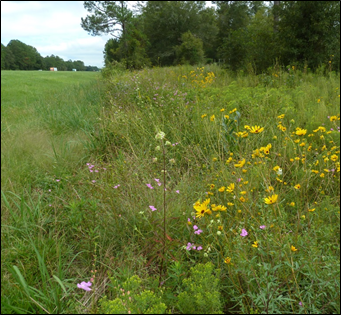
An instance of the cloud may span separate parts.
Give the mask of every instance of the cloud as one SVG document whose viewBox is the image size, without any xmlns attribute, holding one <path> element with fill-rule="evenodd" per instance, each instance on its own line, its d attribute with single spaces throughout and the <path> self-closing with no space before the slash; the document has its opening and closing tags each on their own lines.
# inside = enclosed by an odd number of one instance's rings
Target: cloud
<svg viewBox="0 0 341 315">
<path fill-rule="evenodd" d="M 80 27 L 81 18 L 87 16 L 88 12 L 84 9 L 82 1 L 1 1 L 1 39 L 3 44 L 7 45 L 10 40 L 17 39 L 28 45 L 35 47 L 42 56 L 54 54 L 66 60 L 82 60 L 87 65 L 103 67 L 103 52 L 105 43 L 111 36 L 92 37 L 84 30 Z"/>
</svg>

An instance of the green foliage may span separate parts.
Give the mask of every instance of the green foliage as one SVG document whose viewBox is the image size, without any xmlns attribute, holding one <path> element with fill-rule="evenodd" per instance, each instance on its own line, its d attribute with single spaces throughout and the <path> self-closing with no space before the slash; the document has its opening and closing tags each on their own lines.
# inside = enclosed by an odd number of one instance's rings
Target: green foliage
<svg viewBox="0 0 341 315">
<path fill-rule="evenodd" d="M 203 63 L 204 59 L 204 55 L 203 44 L 202 39 L 194 37 L 190 31 L 181 35 L 181 39 L 182 43 L 180 46 L 175 46 L 176 56 L 177 58 L 175 62 L 178 64 L 186 64 L 195 65 Z"/>
<path fill-rule="evenodd" d="M 211 263 L 199 264 L 191 268 L 189 279 L 183 279 L 183 291 L 178 296 L 178 306 L 182 314 L 223 314 L 220 294 L 219 289 L 219 280 L 220 274 L 219 270 L 214 271 L 214 265 Z"/>
<path fill-rule="evenodd" d="M 278 33 L 277 33 L 279 49 L 281 60 L 284 64 L 292 64 L 296 62 L 302 65 L 306 63 L 311 69 L 315 69 L 323 64 L 327 65 L 329 61 L 332 61 L 332 67 L 339 70 L 340 66 L 340 57 L 339 53 L 340 41 L 340 1 L 280 1 L 280 5 L 275 7 L 275 13 L 279 16 L 278 27 Z"/>
<path fill-rule="evenodd" d="M 127 7 L 127 1 L 84 1 L 84 7 L 90 14 L 85 18 L 81 18 L 81 24 L 82 28 L 92 35 L 108 34 L 108 33 L 112 34 L 115 32 L 120 31 L 124 34 L 129 22 L 132 17 L 132 12 Z"/>
<path fill-rule="evenodd" d="M 142 291 L 141 287 L 142 283 L 141 279 L 135 275 L 126 280 L 122 285 L 122 287 L 118 284 L 116 279 L 112 278 L 111 279 L 116 297 L 114 300 L 109 300 L 105 297 L 100 301 L 101 307 L 101 312 L 104 314 L 126 314 L 130 313 L 135 314 L 164 314 L 167 308 L 165 304 L 161 302 L 161 297 L 159 297 L 153 292 L 149 290 L 144 290 Z"/>
<path fill-rule="evenodd" d="M 177 313 L 193 312 L 256 313 L 339 313 L 340 198 L 339 75 L 332 72 L 326 76 L 302 70 L 293 65 L 283 70 L 276 63 L 265 75 L 243 74 L 234 75 L 214 64 L 199 68 L 188 66 L 125 71 L 120 64 L 102 81 L 94 81 L 96 74 L 87 73 L 2 71 L 2 244 L 2 305 L 7 313 L 43 312 L 76 313 L 101 312 L 97 301 L 106 294 L 106 306 L 116 312 L 128 312 L 129 297 L 134 290 L 134 305 L 129 305 L 131 312 L 162 312 Z M 208 200 L 207 211 L 202 218 L 196 217 L 194 204 Z M 90 292 L 82 291 L 76 284 L 94 277 Z M 157 150 L 161 142 L 154 137 L 160 131 L 165 132 L 165 151 Z M 163 208 L 166 208 L 166 243 L 163 238 Z M 266 204 L 264 199 L 277 194 L 279 199 L 273 204 Z M 241 236 L 242 229 L 247 229 L 248 236 Z M 164 263 L 160 278 L 160 260 Z M 219 276 L 214 272 L 218 267 L 221 271 Z M 31 287 L 28 296 L 24 288 Z"/>
<path fill-rule="evenodd" d="M 10 70 L 29 70 L 42 69 L 42 58 L 35 48 L 31 46 L 25 44 L 18 40 L 12 40 L 8 43 L 7 48 L 12 52 L 14 59 L 14 64 L 10 65 Z"/>
</svg>

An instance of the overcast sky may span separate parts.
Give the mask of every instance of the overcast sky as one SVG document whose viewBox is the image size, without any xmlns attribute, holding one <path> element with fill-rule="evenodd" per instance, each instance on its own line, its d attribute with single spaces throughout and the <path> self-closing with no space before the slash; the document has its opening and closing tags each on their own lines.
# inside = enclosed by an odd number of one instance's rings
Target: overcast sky
<svg viewBox="0 0 341 315">
<path fill-rule="evenodd" d="M 88 13 L 83 6 L 83 1 L 1 1 L 1 43 L 7 46 L 10 40 L 15 39 L 36 48 L 43 57 L 53 54 L 62 58 L 66 61 L 70 59 L 83 61 L 87 65 L 96 66 L 100 67 L 104 66 L 103 61 L 103 55 L 104 45 L 111 36 L 92 36 L 80 27 L 81 17 L 85 18 Z"/>
</svg>

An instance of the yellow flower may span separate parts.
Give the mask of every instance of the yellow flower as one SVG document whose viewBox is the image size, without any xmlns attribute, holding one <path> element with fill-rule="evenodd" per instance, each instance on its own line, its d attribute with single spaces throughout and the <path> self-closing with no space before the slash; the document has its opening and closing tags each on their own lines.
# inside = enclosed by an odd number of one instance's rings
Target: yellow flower
<svg viewBox="0 0 341 315">
<path fill-rule="evenodd" d="M 258 245 L 259 241 L 255 241 L 252 245 L 252 247 L 258 248 Z"/>
<path fill-rule="evenodd" d="M 244 166 L 245 162 L 246 162 L 244 158 L 242 161 L 240 161 L 236 164 L 233 165 L 237 168 L 240 167 L 240 168 Z"/>
<path fill-rule="evenodd" d="M 308 209 L 309 212 L 311 212 L 315 211 L 315 208 L 311 208 L 313 209 Z"/>
<path fill-rule="evenodd" d="M 234 113 L 237 109 L 238 108 L 235 108 L 228 113 L 230 114 Z"/>
<path fill-rule="evenodd" d="M 285 114 L 280 114 L 282 115 L 277 116 L 277 118 L 282 119 L 285 117 Z"/>
<path fill-rule="evenodd" d="M 241 191 L 240 194 L 242 195 L 244 195 L 248 192 L 244 191 Z"/>
<path fill-rule="evenodd" d="M 302 129 L 299 127 L 297 127 L 296 130 L 295 134 L 298 135 L 305 135 L 307 131 L 306 129 Z"/>
<path fill-rule="evenodd" d="M 338 120 L 337 116 L 331 116 L 330 119 L 331 122 L 334 121 Z"/>
<path fill-rule="evenodd" d="M 273 204 L 277 202 L 278 196 L 277 194 L 273 195 L 268 197 L 269 198 L 264 198 L 264 201 L 265 203 L 271 205 L 269 204 Z"/>
<path fill-rule="evenodd" d="M 250 133 L 257 134 L 261 133 L 264 129 L 264 127 L 261 128 L 260 126 L 254 126 L 252 127 L 251 128 Z"/>
<path fill-rule="evenodd" d="M 200 117 L 203 118 L 204 118 L 208 115 L 206 114 L 204 114 Z"/>
<path fill-rule="evenodd" d="M 336 161 L 338 160 L 338 156 L 334 154 L 334 155 L 331 156 L 330 159 L 335 162 Z"/>
<path fill-rule="evenodd" d="M 196 217 L 200 218 L 203 217 L 204 217 L 205 213 L 211 214 L 211 210 L 208 207 L 209 202 L 210 204 L 210 199 L 206 199 L 204 202 L 198 205 L 195 204 L 194 207 L 197 213 L 196 212 Z"/>
<path fill-rule="evenodd" d="M 235 184 L 233 183 L 231 183 L 226 189 L 227 192 L 232 193 L 233 192 L 235 188 Z"/>
<path fill-rule="evenodd" d="M 244 197 L 241 197 L 239 198 L 241 202 L 245 202 L 246 201 Z"/>
<path fill-rule="evenodd" d="M 325 174 L 323 173 L 321 173 L 320 176 L 322 178 L 324 178 Z"/>
<path fill-rule="evenodd" d="M 219 111 L 222 112 L 226 110 L 223 108 Z"/>
<path fill-rule="evenodd" d="M 267 190 L 266 188 L 266 192 L 270 192 L 274 191 L 274 187 L 273 186 L 269 186 Z"/>
<path fill-rule="evenodd" d="M 312 170 L 310 171 L 316 174 L 320 173 L 319 172 L 318 170 Z"/>
<path fill-rule="evenodd" d="M 230 257 L 226 257 L 224 261 L 226 264 L 230 264 L 231 262 L 231 258 Z"/>
<path fill-rule="evenodd" d="M 227 161 L 226 159 L 226 164 L 228 164 L 232 161 L 232 157 L 229 157 Z"/>
<path fill-rule="evenodd" d="M 220 192 L 224 192 L 226 188 L 227 187 L 223 186 L 219 188 L 218 191 Z"/>
<path fill-rule="evenodd" d="M 228 202 L 227 205 L 229 206 L 233 206 L 234 204 L 230 202 Z"/>
<path fill-rule="evenodd" d="M 295 205 L 295 202 L 291 202 L 290 205 L 292 207 L 296 206 Z"/>
<path fill-rule="evenodd" d="M 296 249 L 292 244 L 291 247 L 291 251 L 296 252 L 297 251 L 297 247 Z"/>
<path fill-rule="evenodd" d="M 298 190 L 301 188 L 301 185 L 299 184 L 297 184 L 293 187 Z"/>
<path fill-rule="evenodd" d="M 210 118 L 211 121 L 214 121 L 215 119 L 215 115 L 212 115 Z"/>
<path fill-rule="evenodd" d="M 218 230 L 221 231 L 223 230 L 223 226 L 219 225 L 221 226 L 218 226 Z"/>
<path fill-rule="evenodd" d="M 229 119 L 229 115 L 224 115 L 225 120 L 226 119 Z"/>
</svg>

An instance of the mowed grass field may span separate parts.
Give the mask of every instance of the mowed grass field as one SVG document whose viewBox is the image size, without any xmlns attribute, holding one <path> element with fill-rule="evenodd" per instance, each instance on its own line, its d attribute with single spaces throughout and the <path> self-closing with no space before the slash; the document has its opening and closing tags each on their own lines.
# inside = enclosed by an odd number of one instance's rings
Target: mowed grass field
<svg viewBox="0 0 341 315">
<path fill-rule="evenodd" d="M 2 72 L 1 156 L 2 210 L 1 302 L 3 313 L 185 313 L 250 313 L 327 314 L 340 312 L 340 75 L 335 73 L 319 74 L 305 73 L 294 67 L 272 70 L 262 75 L 230 73 L 214 64 L 203 67 L 181 66 L 111 74 L 72 72 Z"/>
</svg>

